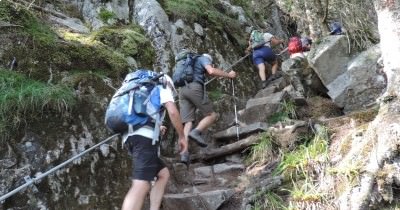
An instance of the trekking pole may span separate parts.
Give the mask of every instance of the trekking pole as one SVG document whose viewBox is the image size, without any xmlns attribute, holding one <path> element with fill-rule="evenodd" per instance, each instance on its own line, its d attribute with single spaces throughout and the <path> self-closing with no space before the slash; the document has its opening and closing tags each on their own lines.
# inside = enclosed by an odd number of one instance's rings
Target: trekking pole
<svg viewBox="0 0 400 210">
<path fill-rule="evenodd" d="M 234 63 L 227 68 L 225 69 L 228 70 L 230 69 L 242 61 L 251 54 L 250 53 L 246 54 L 246 55 L 242 57 Z M 206 85 L 211 82 L 218 77 L 215 77 L 209 80 L 210 81 L 205 82 L 205 86 Z"/>
<path fill-rule="evenodd" d="M 44 173 L 39 175 L 32 178 L 28 176 L 29 177 L 25 177 L 26 183 L 6 194 L 0 197 L 0 203 L 4 201 L 6 199 L 17 193 L 27 187 L 47 176 L 52 173 L 63 167 L 69 163 L 82 156 L 103 144 L 104 144 L 120 134 L 114 134 L 101 142 L 93 146 L 79 154 L 73 157 Z"/>
<path fill-rule="evenodd" d="M 236 100 L 235 96 L 235 92 L 234 83 L 233 79 L 231 79 L 232 88 L 232 92 L 234 103 L 234 110 L 235 116 L 236 132 L 238 142 L 240 140 L 239 135 L 239 126 L 237 112 Z"/>
<path fill-rule="evenodd" d="M 288 47 L 284 48 L 286 49 L 284 49 L 279 53 L 275 55 L 279 56 L 282 55 L 284 53 L 288 50 Z"/>
</svg>

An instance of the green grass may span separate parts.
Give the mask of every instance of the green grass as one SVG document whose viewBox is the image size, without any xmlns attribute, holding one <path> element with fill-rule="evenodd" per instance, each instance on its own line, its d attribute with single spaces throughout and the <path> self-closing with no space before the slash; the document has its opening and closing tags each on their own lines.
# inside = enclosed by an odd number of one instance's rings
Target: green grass
<svg viewBox="0 0 400 210">
<path fill-rule="evenodd" d="M 0 136 L 4 137 L 8 134 L 16 130 L 21 123 L 32 117 L 39 116 L 45 110 L 51 110 L 55 112 L 62 113 L 70 109 L 76 102 L 73 92 L 70 88 L 62 85 L 50 85 L 32 80 L 20 74 L 6 70 L 0 68 Z"/>
<path fill-rule="evenodd" d="M 10 10 L 10 4 L 6 1 L 2 1 L 4 2 L 0 2 L 0 20 L 5 21 L 7 22 L 11 20 L 12 14 L 12 12 Z"/>
<path fill-rule="evenodd" d="M 309 143 L 305 143 L 299 146 L 299 148 L 289 153 L 283 154 L 282 160 L 273 174 L 282 174 L 286 177 L 292 179 L 299 179 L 306 177 L 311 173 L 312 173 L 313 165 L 321 162 L 327 159 L 328 155 L 328 146 L 327 131 L 325 128 L 324 131 L 315 135 Z"/>
<path fill-rule="evenodd" d="M 275 193 L 273 192 L 266 192 L 264 196 L 264 209 L 275 210 L 279 210 L 286 209 L 283 199 Z"/>
<path fill-rule="evenodd" d="M 277 123 L 278 122 L 284 122 L 290 119 L 297 119 L 296 108 L 294 102 L 289 100 L 290 101 L 283 101 L 281 104 L 281 111 L 277 112 L 276 112 L 269 117 L 268 122 L 268 123 L 273 124 Z"/>
<path fill-rule="evenodd" d="M 314 184 L 306 179 L 302 184 L 299 184 L 293 183 L 293 187 L 290 191 L 289 189 L 291 200 L 290 207 L 294 209 L 298 209 L 299 208 L 295 205 L 299 203 L 303 205 L 319 203 L 324 203 L 326 197 L 325 194 L 321 193 Z"/>
<path fill-rule="evenodd" d="M 251 150 L 249 155 L 246 161 L 248 164 L 252 163 L 256 163 L 259 165 L 266 163 L 272 157 L 275 146 L 273 136 L 269 133 L 263 133 L 260 138 L 260 142 L 257 144 L 251 147 Z"/>
</svg>

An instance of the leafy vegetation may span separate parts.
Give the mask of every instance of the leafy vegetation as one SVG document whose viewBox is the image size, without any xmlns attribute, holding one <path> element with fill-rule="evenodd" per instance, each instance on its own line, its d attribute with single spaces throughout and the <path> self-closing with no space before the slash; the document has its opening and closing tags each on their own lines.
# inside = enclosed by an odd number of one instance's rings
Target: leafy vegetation
<svg viewBox="0 0 400 210">
<path fill-rule="evenodd" d="M 289 119 L 295 119 L 297 118 L 296 109 L 294 102 L 289 100 L 290 101 L 286 101 L 282 102 L 281 107 L 281 111 L 277 112 L 274 113 L 268 120 L 269 123 L 274 124 L 274 123 L 287 121 Z"/>
<path fill-rule="evenodd" d="M 105 8 L 101 8 L 99 14 L 100 19 L 105 23 L 106 23 L 110 20 L 116 17 L 116 14 L 114 12 L 110 11 Z"/>
<path fill-rule="evenodd" d="M 180 18 L 190 23 L 197 22 L 204 26 L 211 26 L 219 30 L 229 29 L 229 31 L 234 32 L 232 35 L 237 34 L 239 37 L 239 34 L 243 34 L 243 30 L 241 27 L 236 15 L 227 13 L 223 7 L 218 1 L 214 0 L 197 1 L 185 0 L 164 0 L 163 3 L 166 11 L 169 16 L 173 19 L 178 19 Z"/>
<path fill-rule="evenodd" d="M 215 101 L 221 98 L 223 95 L 222 91 L 218 89 L 215 89 L 210 91 L 209 90 L 208 95 L 212 101 Z"/>
<path fill-rule="evenodd" d="M 76 100 L 72 90 L 66 86 L 60 85 L 49 85 L 32 80 L 27 78 L 21 74 L 2 69 L 0 69 L 0 136 L 5 136 L 13 132 L 26 118 L 38 116 L 45 110 L 51 110 L 60 113 L 70 110 L 76 102 Z"/>
</svg>

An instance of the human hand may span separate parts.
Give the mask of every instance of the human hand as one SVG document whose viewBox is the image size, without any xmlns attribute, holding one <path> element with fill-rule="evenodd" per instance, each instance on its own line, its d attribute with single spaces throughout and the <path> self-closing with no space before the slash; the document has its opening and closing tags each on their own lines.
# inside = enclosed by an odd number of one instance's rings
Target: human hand
<svg viewBox="0 0 400 210">
<path fill-rule="evenodd" d="M 160 132 L 161 136 L 164 136 L 166 132 L 167 128 L 166 126 L 162 125 L 160 127 Z"/>
<path fill-rule="evenodd" d="M 232 79 L 236 77 L 237 75 L 235 71 L 231 71 L 228 73 L 228 77 Z"/>
</svg>

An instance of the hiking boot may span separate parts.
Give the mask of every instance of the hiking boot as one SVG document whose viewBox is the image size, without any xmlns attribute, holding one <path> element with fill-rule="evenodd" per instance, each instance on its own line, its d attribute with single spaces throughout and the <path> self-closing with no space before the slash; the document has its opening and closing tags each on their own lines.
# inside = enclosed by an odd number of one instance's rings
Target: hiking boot
<svg viewBox="0 0 400 210">
<path fill-rule="evenodd" d="M 261 85 L 262 89 L 266 88 L 268 86 L 269 82 L 268 80 L 264 80 L 264 82 L 263 80 Z"/>
<path fill-rule="evenodd" d="M 296 91 L 293 99 L 295 104 L 299 106 L 306 105 L 307 103 L 307 102 L 304 96 L 301 92 L 297 91 Z"/>
<path fill-rule="evenodd" d="M 190 131 L 189 136 L 190 139 L 196 142 L 196 144 L 197 144 L 202 147 L 206 147 L 209 146 L 205 142 L 201 135 L 200 131 L 196 129 L 194 129 Z"/>
<path fill-rule="evenodd" d="M 270 78 L 271 78 L 271 81 L 275 80 L 281 77 L 283 75 L 281 75 L 277 73 L 276 74 L 272 74 Z"/>
<path fill-rule="evenodd" d="M 190 156 L 188 151 L 184 152 L 181 154 L 181 157 L 180 162 L 184 164 L 188 167 L 190 163 Z"/>
</svg>

